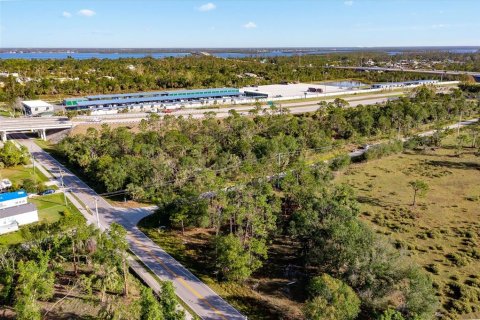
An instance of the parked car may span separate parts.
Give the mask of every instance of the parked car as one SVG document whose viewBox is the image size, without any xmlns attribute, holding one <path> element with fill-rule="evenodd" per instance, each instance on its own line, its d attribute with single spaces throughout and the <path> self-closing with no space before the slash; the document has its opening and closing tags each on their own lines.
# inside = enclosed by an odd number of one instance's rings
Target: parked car
<svg viewBox="0 0 480 320">
<path fill-rule="evenodd" d="M 11 188 L 12 187 L 12 183 L 11 182 L 9 179 L 2 179 L 0 182 L 0 190 L 5 189 Z"/>
<path fill-rule="evenodd" d="M 39 193 L 39 195 L 45 195 L 54 194 L 55 192 L 55 190 L 53 189 L 48 189 L 46 190 L 45 190 Z"/>
</svg>

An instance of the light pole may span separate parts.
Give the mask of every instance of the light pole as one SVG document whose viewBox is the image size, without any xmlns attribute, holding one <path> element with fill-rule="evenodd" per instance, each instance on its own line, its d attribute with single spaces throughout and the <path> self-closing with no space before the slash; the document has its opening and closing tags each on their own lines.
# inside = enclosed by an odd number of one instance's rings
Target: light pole
<svg viewBox="0 0 480 320">
<path fill-rule="evenodd" d="M 100 230 L 99 212 L 98 214 L 98 201 L 99 201 L 98 197 L 94 196 L 96 197 L 93 197 L 93 198 L 95 202 L 95 209 L 97 222 L 97 226 Z"/>
</svg>

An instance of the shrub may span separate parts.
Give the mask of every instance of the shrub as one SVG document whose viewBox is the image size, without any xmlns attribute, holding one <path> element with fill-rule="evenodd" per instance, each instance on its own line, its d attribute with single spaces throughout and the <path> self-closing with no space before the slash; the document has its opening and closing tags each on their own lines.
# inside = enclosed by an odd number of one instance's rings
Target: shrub
<svg viewBox="0 0 480 320">
<path fill-rule="evenodd" d="M 29 179 L 24 179 L 22 182 L 22 188 L 28 193 L 36 193 L 38 192 L 37 185 L 33 179 L 27 178 Z"/>
<path fill-rule="evenodd" d="M 40 182 L 40 183 L 35 182 L 33 179 L 28 178 L 23 180 L 22 179 L 22 183 L 21 188 L 25 190 L 28 193 L 37 193 L 46 190 L 46 188 L 45 184 Z"/>
<path fill-rule="evenodd" d="M 351 157 L 347 154 L 343 154 L 333 159 L 330 164 L 330 169 L 334 171 L 337 171 L 342 169 L 350 165 L 351 161 Z"/>
<path fill-rule="evenodd" d="M 352 320 L 356 318 L 360 311 L 360 300 L 352 288 L 340 280 L 334 278 L 324 273 L 322 276 L 316 277 L 311 281 L 310 290 L 314 297 L 308 301 L 305 307 L 305 313 L 308 319 L 316 320 L 327 319 L 339 319 Z"/>
<path fill-rule="evenodd" d="M 403 143 L 400 141 L 394 141 L 392 142 L 384 143 L 372 146 L 365 152 L 361 158 L 362 158 L 362 160 L 368 161 L 383 158 L 381 157 L 387 156 L 393 154 L 401 153 L 403 150 Z"/>
<path fill-rule="evenodd" d="M 438 274 L 439 273 L 439 269 L 437 265 L 432 263 L 425 267 L 426 270 L 434 274 Z"/>
<path fill-rule="evenodd" d="M 446 255 L 446 258 L 452 262 L 455 266 L 464 266 L 468 264 L 468 259 L 465 257 L 459 254 L 454 253 L 450 253 Z"/>
<path fill-rule="evenodd" d="M 386 310 L 385 311 L 378 319 L 379 320 L 403 320 L 405 319 L 401 313 L 398 311 L 390 308 Z"/>
</svg>

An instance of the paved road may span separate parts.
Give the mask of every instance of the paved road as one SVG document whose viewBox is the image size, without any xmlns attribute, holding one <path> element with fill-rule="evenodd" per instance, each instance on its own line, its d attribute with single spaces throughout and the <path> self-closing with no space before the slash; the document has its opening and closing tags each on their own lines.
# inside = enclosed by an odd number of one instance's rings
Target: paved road
<svg viewBox="0 0 480 320">
<path fill-rule="evenodd" d="M 122 114 L 99 116 L 82 116 L 77 118 L 74 124 L 94 124 L 92 120 L 93 118 L 102 119 L 102 121 L 97 124 L 106 123 L 135 123 L 147 118 L 149 114 L 147 113 L 139 113 L 135 114 Z M 229 110 L 233 109 L 242 115 L 248 115 L 250 110 L 251 110 L 255 107 L 250 105 L 248 106 L 238 106 L 229 108 L 215 109 L 195 109 L 179 110 L 169 115 L 189 117 L 190 116 L 196 119 L 204 117 L 206 112 L 214 112 L 218 118 L 229 117 Z M 345 98 L 349 103 L 351 107 L 355 107 L 361 104 L 364 105 L 368 105 L 385 102 L 399 95 L 399 92 L 377 95 L 371 95 L 360 97 L 353 97 Z M 287 108 L 291 114 L 298 114 L 317 111 L 319 107 L 318 101 L 300 101 L 302 102 L 286 103 L 281 103 L 282 107 Z M 324 100 L 331 103 L 334 99 Z M 268 110 L 268 106 L 263 109 Z M 165 114 L 160 114 L 158 115 L 162 116 Z M 278 102 L 277 106 L 281 104 Z"/>
<path fill-rule="evenodd" d="M 479 117 L 474 119 L 471 119 L 462 121 L 454 124 L 443 127 L 442 129 L 456 129 L 475 124 L 476 123 L 480 121 Z M 357 157 L 363 155 L 370 147 L 381 144 L 381 142 L 379 142 L 367 146 L 366 148 L 354 150 L 348 154 L 351 158 Z M 424 137 L 428 136 L 432 136 L 436 131 L 437 130 L 431 130 L 429 131 L 423 132 L 418 134 L 418 136 Z M 408 138 L 402 138 L 401 140 L 404 142 L 408 140 Z"/>
<path fill-rule="evenodd" d="M 56 129 L 71 128 L 73 125 L 71 121 L 64 117 L 24 117 L 20 118 L 0 118 L 0 131 L 12 131 L 16 132 L 21 131 L 26 131 L 44 129 Z"/>
<path fill-rule="evenodd" d="M 24 139 L 24 135 L 15 134 L 16 141 L 28 148 L 38 163 L 57 177 L 63 176 L 63 180 L 66 188 L 87 207 L 88 211 L 95 217 L 95 198 L 97 201 L 100 227 L 104 228 L 113 222 L 121 223 L 128 231 L 127 239 L 133 253 L 139 257 L 141 261 L 161 279 L 172 281 L 175 287 L 177 295 L 202 319 L 221 320 L 231 319 L 235 320 L 246 319 L 241 314 L 178 262 L 169 255 L 138 229 L 136 225 L 139 220 L 152 213 L 147 209 L 132 209 L 116 208 L 112 206 L 87 185 L 51 156 L 36 145 L 34 141 L 28 139 Z"/>
<path fill-rule="evenodd" d="M 341 69 L 352 69 L 357 70 L 380 71 L 386 71 L 409 72 L 421 73 L 434 74 L 439 74 L 439 75 L 443 74 L 454 75 L 469 75 L 476 76 L 480 75 L 480 72 L 457 71 L 451 70 L 439 70 L 417 69 L 411 69 L 397 68 L 375 67 L 369 67 L 347 66 L 339 66 L 335 67 L 333 66 L 330 68 Z"/>
</svg>

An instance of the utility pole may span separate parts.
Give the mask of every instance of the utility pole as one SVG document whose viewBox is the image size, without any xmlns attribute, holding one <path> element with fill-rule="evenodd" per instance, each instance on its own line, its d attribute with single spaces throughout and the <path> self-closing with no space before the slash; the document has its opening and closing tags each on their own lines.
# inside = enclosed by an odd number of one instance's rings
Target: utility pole
<svg viewBox="0 0 480 320">
<path fill-rule="evenodd" d="M 32 153 L 30 152 L 29 151 L 31 160 L 33 167 L 33 176 L 35 184 L 36 184 L 36 174 L 35 159 Z"/>
<path fill-rule="evenodd" d="M 65 206 L 67 206 L 66 190 L 65 187 L 63 177 L 63 170 L 62 170 L 59 168 L 61 180 L 61 187 L 63 191 L 64 199 Z"/>
<path fill-rule="evenodd" d="M 99 201 L 98 197 L 94 196 L 96 197 L 93 197 L 93 198 L 95 202 L 95 209 L 97 222 L 97 226 L 100 230 L 99 212 L 98 214 L 98 201 Z"/>
</svg>

